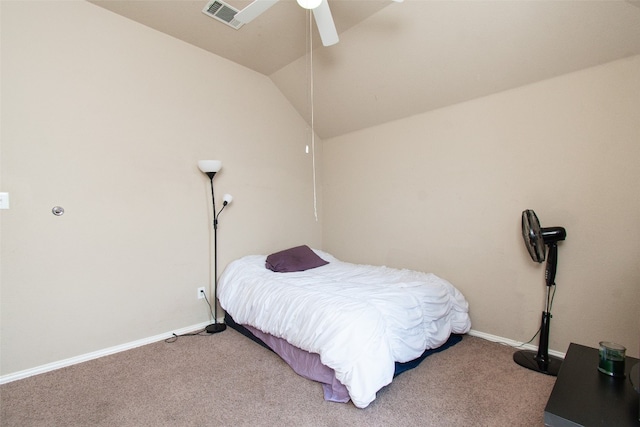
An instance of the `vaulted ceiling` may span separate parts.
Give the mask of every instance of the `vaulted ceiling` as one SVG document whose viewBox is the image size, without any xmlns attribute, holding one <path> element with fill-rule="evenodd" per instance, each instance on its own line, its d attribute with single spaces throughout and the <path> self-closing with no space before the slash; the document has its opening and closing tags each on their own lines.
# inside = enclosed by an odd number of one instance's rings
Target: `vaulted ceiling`
<svg viewBox="0 0 640 427">
<path fill-rule="evenodd" d="M 176 0 L 91 0 L 94 4 L 269 76 L 306 120 L 310 121 L 311 82 L 313 82 L 314 127 L 320 138 L 328 138 L 513 88 L 640 53 L 640 0 L 571 1 L 553 0 L 505 1 L 451 1 L 405 0 L 402 4 L 384 0 L 328 0 L 341 41 L 330 47 L 322 46 L 309 14 L 293 0 L 282 0 L 253 21 L 237 30 L 202 13 L 208 1 Z M 251 2 L 243 0 L 227 0 L 227 4 L 240 10 Z M 313 56 L 308 55 L 312 33 Z"/>
</svg>

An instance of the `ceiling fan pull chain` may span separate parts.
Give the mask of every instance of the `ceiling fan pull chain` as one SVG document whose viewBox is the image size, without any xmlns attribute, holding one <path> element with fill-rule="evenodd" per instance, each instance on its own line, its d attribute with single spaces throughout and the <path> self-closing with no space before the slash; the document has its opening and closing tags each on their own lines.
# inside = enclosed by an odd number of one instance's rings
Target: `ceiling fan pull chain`
<svg viewBox="0 0 640 427">
<path fill-rule="evenodd" d="M 313 27 L 312 18 L 312 13 L 307 10 L 309 25 L 308 23 L 309 59 L 310 57 L 309 66 L 309 86 L 310 108 L 311 145 L 312 155 L 313 194 L 313 198 L 314 214 L 316 222 L 318 222 L 317 203 L 316 163 L 315 156 L 316 153 L 315 146 L 314 106 L 314 83 L 313 60 L 313 44 L 312 31 Z"/>
</svg>

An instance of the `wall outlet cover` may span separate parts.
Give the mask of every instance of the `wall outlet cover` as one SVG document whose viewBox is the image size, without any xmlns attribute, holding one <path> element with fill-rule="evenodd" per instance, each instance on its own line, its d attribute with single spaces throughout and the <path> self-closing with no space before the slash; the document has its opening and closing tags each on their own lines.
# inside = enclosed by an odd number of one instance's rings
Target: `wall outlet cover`
<svg viewBox="0 0 640 427">
<path fill-rule="evenodd" d="M 0 209 L 8 209 L 10 208 L 9 199 L 9 193 L 7 192 L 0 192 Z"/>
</svg>

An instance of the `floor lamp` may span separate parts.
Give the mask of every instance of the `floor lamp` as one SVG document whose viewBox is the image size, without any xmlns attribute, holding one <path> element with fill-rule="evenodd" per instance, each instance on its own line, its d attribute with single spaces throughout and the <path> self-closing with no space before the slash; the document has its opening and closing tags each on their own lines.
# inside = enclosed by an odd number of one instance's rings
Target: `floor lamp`
<svg viewBox="0 0 640 427">
<path fill-rule="evenodd" d="M 225 194 L 223 200 L 223 205 L 219 212 L 216 213 L 213 179 L 216 173 L 219 172 L 222 166 L 222 162 L 218 160 L 202 160 L 198 162 L 198 168 L 210 178 L 211 186 L 212 202 L 214 245 L 214 284 L 213 293 L 214 315 L 214 323 L 209 325 L 205 328 L 206 332 L 211 334 L 221 332 L 226 329 L 226 324 L 222 323 L 218 323 L 217 308 L 217 282 L 218 278 L 217 267 L 217 233 L 218 217 L 224 209 L 232 200 L 232 196 L 228 194 Z"/>
</svg>

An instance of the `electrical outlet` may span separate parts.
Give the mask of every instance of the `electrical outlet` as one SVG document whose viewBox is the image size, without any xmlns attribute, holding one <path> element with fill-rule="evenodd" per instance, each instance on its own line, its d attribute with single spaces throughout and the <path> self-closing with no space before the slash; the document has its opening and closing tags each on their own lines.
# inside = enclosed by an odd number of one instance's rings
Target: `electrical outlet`
<svg viewBox="0 0 640 427">
<path fill-rule="evenodd" d="M 204 299 L 206 294 L 205 287 L 200 287 L 198 288 L 197 289 L 197 298 L 200 299 Z"/>
<path fill-rule="evenodd" d="M 10 208 L 9 199 L 9 193 L 7 192 L 0 192 L 0 209 L 8 209 Z"/>
</svg>

